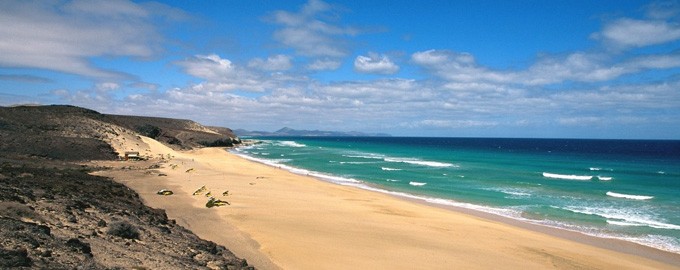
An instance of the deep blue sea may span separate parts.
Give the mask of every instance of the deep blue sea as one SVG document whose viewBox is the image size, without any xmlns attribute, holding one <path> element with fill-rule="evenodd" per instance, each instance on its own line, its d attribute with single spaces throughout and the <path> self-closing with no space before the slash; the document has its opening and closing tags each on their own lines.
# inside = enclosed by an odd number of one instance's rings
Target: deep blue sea
<svg viewBox="0 0 680 270">
<path fill-rule="evenodd" d="M 315 176 L 323 180 L 426 201 L 433 203 L 463 207 L 533 223 L 575 231 L 595 236 L 621 239 L 680 254 L 680 141 L 541 139 L 357 137 L 278 137 L 274 138 L 258 138 L 262 143 L 233 150 L 236 154 L 300 174 Z"/>
</svg>

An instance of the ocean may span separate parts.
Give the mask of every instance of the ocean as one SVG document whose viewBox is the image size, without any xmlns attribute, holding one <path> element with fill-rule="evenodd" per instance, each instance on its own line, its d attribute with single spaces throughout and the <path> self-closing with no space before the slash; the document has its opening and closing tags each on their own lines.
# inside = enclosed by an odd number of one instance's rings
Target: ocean
<svg viewBox="0 0 680 270">
<path fill-rule="evenodd" d="M 574 231 L 593 236 L 620 239 L 680 254 L 680 141 L 551 139 L 443 138 L 363 137 L 277 137 L 273 138 L 256 138 L 261 144 L 237 148 L 230 151 L 246 158 L 288 170 L 294 173 L 314 176 L 322 180 L 442 205 L 462 207 L 532 223 Z"/>
</svg>

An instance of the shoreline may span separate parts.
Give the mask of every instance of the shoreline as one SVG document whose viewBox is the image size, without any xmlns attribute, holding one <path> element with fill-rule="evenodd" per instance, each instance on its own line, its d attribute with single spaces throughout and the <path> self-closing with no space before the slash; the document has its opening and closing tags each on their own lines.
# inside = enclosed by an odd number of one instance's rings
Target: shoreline
<svg viewBox="0 0 680 270">
<path fill-rule="evenodd" d="M 310 171 L 276 163 L 272 163 L 243 154 L 238 151 L 226 150 L 230 153 L 249 161 L 290 172 L 297 175 L 311 177 L 323 182 L 344 186 L 362 189 L 371 192 L 375 192 L 388 195 L 401 200 L 406 200 L 435 207 L 463 213 L 539 232 L 571 240 L 575 240 L 582 243 L 626 253 L 633 254 L 638 250 L 653 257 L 657 260 L 680 265 L 680 253 L 675 252 L 631 241 L 611 237 L 592 235 L 582 232 L 545 224 L 531 222 L 530 220 L 523 220 L 488 211 L 462 206 L 468 204 L 457 202 L 452 200 L 413 194 L 400 191 L 392 191 L 384 188 L 378 184 L 369 183 L 354 179 L 349 179 L 337 180 L 337 177 L 320 172 Z M 450 204 L 445 203 L 433 202 L 438 200 L 450 201 Z"/>
<path fill-rule="evenodd" d="M 452 205 L 448 205 L 427 201 L 428 198 L 410 194 L 386 190 L 378 186 L 374 186 L 368 183 L 361 183 L 366 186 L 358 185 L 345 184 L 332 181 L 319 176 L 299 174 L 276 165 L 267 163 L 244 155 L 227 151 L 229 153 L 237 156 L 247 161 L 253 162 L 289 172 L 297 175 L 314 178 L 320 181 L 336 185 L 346 186 L 388 195 L 397 199 L 409 201 L 416 203 L 457 212 L 485 219 L 502 223 L 508 225 L 541 233 L 584 244 L 627 254 L 645 257 L 653 260 L 674 265 L 680 265 L 680 253 L 676 253 L 637 243 L 620 239 L 594 236 L 577 231 L 515 219 L 497 214 L 475 209 Z"/>
<path fill-rule="evenodd" d="M 497 268 L 499 264 L 508 269 L 545 268 L 621 268 L 680 269 L 680 256 L 635 244 L 631 247 L 613 239 L 582 240 L 586 235 L 576 236 L 565 230 L 566 237 L 515 224 L 468 209 L 441 206 L 350 186 L 340 185 L 309 176 L 295 174 L 285 170 L 252 161 L 221 149 L 201 149 L 184 152 L 176 152 L 164 146 L 154 145 L 152 152 L 163 154 L 170 153 L 175 157 L 156 170 L 168 175 L 164 177 L 142 173 L 132 174 L 128 171 L 105 171 L 100 174 L 112 176 L 137 191 L 147 204 L 153 207 L 166 209 L 168 215 L 203 238 L 225 245 L 236 254 L 262 269 L 288 268 L 303 269 L 323 268 L 328 269 L 342 269 L 347 267 L 390 268 Z M 192 196 L 193 191 L 204 184 L 214 192 L 228 189 L 231 195 L 223 198 L 229 201 L 230 205 L 213 209 L 205 208 L 206 196 Z M 154 193 L 165 186 L 177 191 L 171 196 L 159 196 Z M 169 163 L 181 164 L 177 170 L 171 169 Z"/>
</svg>

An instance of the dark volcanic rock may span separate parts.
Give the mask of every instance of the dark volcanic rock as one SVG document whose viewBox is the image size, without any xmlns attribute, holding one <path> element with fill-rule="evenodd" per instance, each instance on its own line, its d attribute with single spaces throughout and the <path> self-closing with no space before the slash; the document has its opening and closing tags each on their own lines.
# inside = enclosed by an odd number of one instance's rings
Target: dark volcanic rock
<svg viewBox="0 0 680 270">
<path fill-rule="evenodd" d="M 123 117 L 104 115 L 91 110 L 70 106 L 25 106 L 21 107 L 0 107 L 0 269 L 16 268 L 21 269 L 203 269 L 208 266 L 218 269 L 249 269 L 245 260 L 237 258 L 226 248 L 200 238 L 168 218 L 163 210 L 150 208 L 144 205 L 138 194 L 123 185 L 106 178 L 88 174 L 90 168 L 71 162 L 76 161 L 117 159 L 118 154 L 103 140 L 123 131 L 135 134 L 135 130 L 184 148 L 200 146 L 199 142 L 217 143 L 222 146 L 236 137 L 224 130 L 208 128 L 187 120 Z M 110 234 L 112 228 L 118 228 L 118 232 Z M 160 120 L 156 124 L 148 120 Z"/>
<path fill-rule="evenodd" d="M 32 163 L 25 160 L 10 163 L 6 158 L 0 157 L 0 174 L 7 176 L 0 181 L 0 268 L 27 266 L 45 269 L 74 269 L 81 266 L 91 269 L 145 267 L 149 269 L 192 269 L 205 267 L 209 261 L 214 267 L 220 264 L 222 268 L 247 269 L 247 265 L 224 247 L 202 239 L 168 219 L 165 211 L 146 207 L 137 194 L 125 186 L 106 178 L 90 175 L 79 166 L 60 163 Z M 69 217 L 74 217 L 78 223 L 68 222 Z M 118 231 L 112 234 L 111 228 Z"/>
<path fill-rule="evenodd" d="M 2 248 L 0 251 L 0 267 L 12 268 L 13 267 L 24 267 L 31 266 L 31 260 L 28 256 L 28 253 L 26 249 L 13 250 L 9 250 Z"/>
<path fill-rule="evenodd" d="M 153 117 L 110 115 L 106 115 L 114 123 L 120 126 L 136 131 L 145 136 L 150 137 L 176 148 L 185 149 L 204 146 L 211 147 L 230 147 L 240 143 L 240 141 L 231 129 L 218 127 L 207 127 L 190 120 Z"/>
</svg>

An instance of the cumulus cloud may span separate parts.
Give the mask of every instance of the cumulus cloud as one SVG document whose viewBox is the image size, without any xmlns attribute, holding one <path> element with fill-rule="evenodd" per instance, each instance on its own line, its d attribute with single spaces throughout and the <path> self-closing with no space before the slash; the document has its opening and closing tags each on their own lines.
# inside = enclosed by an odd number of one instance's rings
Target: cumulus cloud
<svg viewBox="0 0 680 270">
<path fill-rule="evenodd" d="M 423 67 L 432 72 L 432 74 L 452 83 L 448 85 L 459 87 L 466 84 L 475 87 L 482 86 L 486 88 L 495 88 L 503 86 L 516 85 L 539 86 L 562 83 L 567 81 L 594 82 L 609 81 L 625 75 L 652 69 L 666 69 L 680 67 L 680 54 L 676 53 L 670 54 L 646 55 L 620 60 L 610 55 L 590 53 L 576 52 L 563 56 L 545 56 L 539 59 L 525 70 L 495 70 L 477 64 L 473 56 L 466 53 L 460 53 L 444 50 L 429 50 L 414 53 L 411 58 L 414 63 Z M 614 62 L 615 58 L 620 62 Z"/>
<path fill-rule="evenodd" d="M 413 53 L 411 58 L 414 63 L 433 71 L 435 75 L 448 80 L 461 82 L 484 81 L 509 82 L 514 80 L 515 76 L 509 73 L 498 72 L 479 66 L 472 55 L 468 53 L 459 53 L 447 50 L 427 50 Z"/>
<path fill-rule="evenodd" d="M 657 20 L 639 20 L 627 18 L 622 18 L 608 23 L 601 32 L 593 35 L 594 38 L 598 38 L 617 46 L 628 47 L 641 47 L 665 43 L 680 39 L 680 26 L 676 24 L 672 24 L 665 21 Z"/>
<path fill-rule="evenodd" d="M 393 74 L 399 71 L 399 66 L 394 63 L 388 56 L 384 55 L 380 55 L 376 53 L 370 53 L 366 56 L 360 55 L 355 58 L 354 65 L 354 69 L 358 72 L 364 73 L 381 74 Z"/>
<path fill-rule="evenodd" d="M 273 71 L 282 71 L 290 69 L 292 66 L 292 60 L 290 56 L 284 55 L 274 55 L 276 56 L 271 56 L 266 59 L 256 58 L 250 61 L 248 64 L 249 67 L 258 69 L 262 70 Z"/>
<path fill-rule="evenodd" d="M 237 66 L 227 59 L 224 59 L 215 54 L 208 55 L 197 55 L 175 63 L 184 68 L 184 71 L 188 74 L 198 78 L 204 79 L 207 81 L 189 87 L 194 91 L 218 91 L 241 90 L 261 92 L 267 90 L 270 86 L 265 80 L 261 80 L 258 75 L 243 68 Z"/>
<path fill-rule="evenodd" d="M 37 68 L 101 78 L 115 78 L 124 76 L 122 73 L 98 67 L 91 63 L 89 58 L 100 56 L 119 56 L 150 57 L 160 50 L 160 36 L 153 25 L 152 16 L 143 6 L 126 0 L 116 1 L 11 1 L 0 1 L 0 36 L 4 37 L 0 45 L 0 65 L 10 67 Z"/>
</svg>

